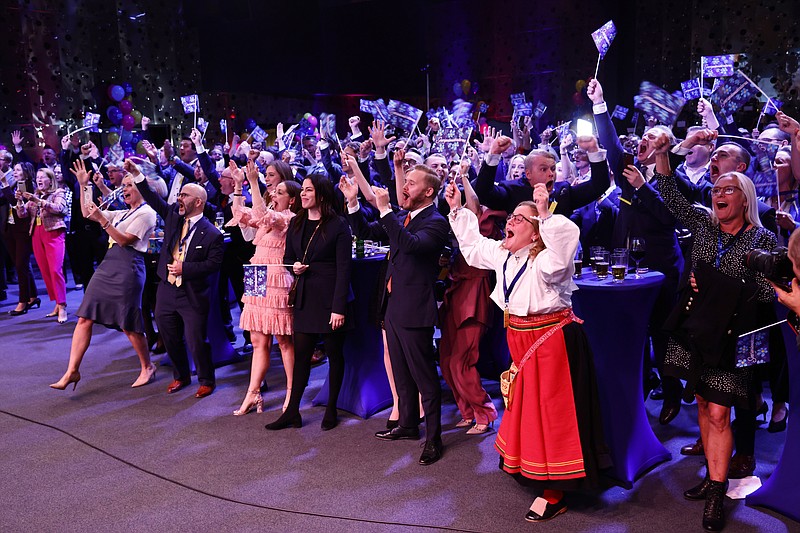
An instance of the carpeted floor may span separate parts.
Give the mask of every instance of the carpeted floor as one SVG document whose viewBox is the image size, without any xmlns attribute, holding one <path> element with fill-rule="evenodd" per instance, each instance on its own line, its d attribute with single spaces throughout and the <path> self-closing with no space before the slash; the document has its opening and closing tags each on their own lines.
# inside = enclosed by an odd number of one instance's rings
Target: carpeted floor
<svg viewBox="0 0 800 533">
<path fill-rule="evenodd" d="M 268 433 L 262 426 L 279 416 L 284 380 L 279 356 L 273 359 L 264 414 L 233 417 L 247 386 L 249 359 L 217 370 L 218 391 L 206 399 L 194 399 L 195 386 L 170 396 L 164 392 L 172 376 L 169 368 L 159 369 L 155 383 L 138 389 L 129 388 L 138 373 L 135 355 L 123 334 L 97 326 L 76 391 L 55 391 L 47 387 L 65 371 L 75 317 L 62 327 L 44 316 L 51 308 L 49 302 L 21 317 L 9 317 L 16 286 L 11 287 L 8 300 L 0 305 L 0 343 L 4 370 L 0 375 L 0 532 L 34 531 L 410 531 L 435 529 L 457 531 L 501 532 L 526 530 L 616 532 L 700 531 L 702 503 L 684 501 L 681 492 L 701 479 L 703 459 L 680 456 L 679 447 L 696 438 L 696 407 L 686 405 L 672 426 L 660 427 L 656 420 L 658 405 L 649 400 L 647 405 L 656 433 L 675 458 L 655 468 L 629 490 L 613 487 L 599 494 L 570 497 L 569 512 L 546 525 L 527 524 L 523 518 L 533 495 L 498 470 L 492 435 L 472 437 L 453 427 L 459 417 L 447 391 L 443 415 L 445 456 L 431 467 L 419 467 L 420 441 L 381 442 L 372 435 L 384 427 L 387 412 L 366 421 L 340 411 L 341 425 L 329 433 L 319 429 L 324 409 L 309 404 L 328 372 L 326 364 L 315 369 L 302 407 L 304 427 Z M 775 513 L 727 500 L 728 531 L 800 531 L 800 525 Z M 757 475 L 765 478 L 774 467 L 782 450 L 783 434 L 768 434 L 763 426 L 757 433 Z M 73 291 L 68 294 L 69 310 L 76 310 L 83 292 Z M 492 396 L 499 399 L 496 383 L 486 382 Z"/>
</svg>

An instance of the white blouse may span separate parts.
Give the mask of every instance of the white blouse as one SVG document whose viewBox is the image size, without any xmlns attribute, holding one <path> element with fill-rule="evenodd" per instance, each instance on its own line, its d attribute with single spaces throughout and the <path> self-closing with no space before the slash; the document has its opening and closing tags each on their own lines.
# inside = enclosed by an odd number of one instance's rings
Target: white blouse
<svg viewBox="0 0 800 533">
<path fill-rule="evenodd" d="M 571 295 L 577 288 L 572 278 L 574 271 L 574 258 L 579 242 L 580 229 L 571 221 L 562 215 L 553 215 L 539 222 L 539 231 L 546 248 L 539 253 L 533 261 L 528 260 L 531 246 L 527 246 L 513 254 L 501 246 L 501 242 L 484 237 L 480 234 L 477 217 L 467 209 L 461 209 L 449 216 L 453 231 L 458 240 L 461 252 L 469 265 L 478 268 L 495 270 L 497 282 L 490 297 L 502 310 L 506 307 L 503 287 L 504 265 L 507 261 L 505 277 L 507 285 L 511 285 L 514 278 L 527 260 L 525 270 L 511 292 L 508 305 L 510 314 L 520 316 L 552 313 L 571 307 Z"/>
<path fill-rule="evenodd" d="M 148 251 L 149 239 L 156 225 L 156 212 L 147 204 L 142 204 L 141 207 L 135 210 L 102 211 L 103 214 L 112 225 L 123 234 L 127 233 L 137 236 L 138 240 L 129 245 L 136 250 L 144 253 Z"/>
</svg>

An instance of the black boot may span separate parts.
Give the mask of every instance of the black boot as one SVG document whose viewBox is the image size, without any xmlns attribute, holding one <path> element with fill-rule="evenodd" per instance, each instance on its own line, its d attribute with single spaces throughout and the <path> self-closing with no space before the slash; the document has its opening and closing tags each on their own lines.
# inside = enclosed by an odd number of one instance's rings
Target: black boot
<svg viewBox="0 0 800 533">
<path fill-rule="evenodd" d="M 724 506 L 724 501 L 728 486 L 728 481 L 721 482 L 709 480 L 709 485 L 706 492 L 706 501 L 703 516 L 702 524 L 704 529 L 708 531 L 720 531 L 725 527 Z"/>
<path fill-rule="evenodd" d="M 324 432 L 335 428 L 338 424 L 338 417 L 337 410 L 334 406 L 331 410 L 331 408 L 327 408 L 321 424 L 321 428 Z"/>
<path fill-rule="evenodd" d="M 705 500 L 709 486 L 711 481 L 707 470 L 705 476 L 701 483 L 687 490 L 683 494 L 685 499 L 694 501 Z"/>
<path fill-rule="evenodd" d="M 295 411 L 287 409 L 278 419 L 271 423 L 265 425 L 265 429 L 270 430 L 279 430 L 287 428 L 291 426 L 298 428 L 302 427 L 302 418 L 298 411 Z"/>
</svg>

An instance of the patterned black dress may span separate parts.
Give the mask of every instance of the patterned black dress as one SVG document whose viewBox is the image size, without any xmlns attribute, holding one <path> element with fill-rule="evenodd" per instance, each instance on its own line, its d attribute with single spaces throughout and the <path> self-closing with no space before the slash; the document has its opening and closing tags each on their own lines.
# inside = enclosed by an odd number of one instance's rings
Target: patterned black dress
<svg viewBox="0 0 800 533">
<path fill-rule="evenodd" d="M 692 232 L 695 237 L 691 255 L 693 271 L 701 262 L 715 266 L 719 249 L 718 242 L 721 237 L 722 250 L 727 250 L 719 259 L 718 270 L 731 277 L 757 283 L 758 289 L 756 296 L 759 302 L 768 304 L 774 300 L 775 292 L 763 275 L 745 267 L 744 256 L 753 248 L 770 249 L 776 247 L 777 237 L 766 228 L 754 226 L 737 237 L 719 231 L 719 226 L 713 221 L 708 211 L 698 205 L 693 205 L 678 191 L 674 176 L 665 176 L 657 174 L 664 203 L 676 218 Z M 665 373 L 695 384 L 694 389 L 686 393 L 697 393 L 705 399 L 719 405 L 752 408 L 749 395 L 755 367 L 731 368 L 708 367 L 698 360 L 699 356 L 688 349 L 674 338 L 670 338 L 664 368 Z"/>
</svg>

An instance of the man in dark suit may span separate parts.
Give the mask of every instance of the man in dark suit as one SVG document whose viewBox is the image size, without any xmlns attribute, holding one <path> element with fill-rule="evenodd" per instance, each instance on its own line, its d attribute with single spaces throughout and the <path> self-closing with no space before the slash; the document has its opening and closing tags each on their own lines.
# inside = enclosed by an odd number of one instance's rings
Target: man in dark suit
<svg viewBox="0 0 800 533">
<path fill-rule="evenodd" d="M 155 318 L 173 366 L 174 380 L 167 389 L 167 393 L 174 393 L 189 385 L 191 377 L 187 353 L 187 344 L 192 353 L 200 385 L 195 396 L 201 398 L 211 394 L 215 387 L 214 369 L 207 334 L 210 291 L 214 289 L 211 276 L 219 271 L 223 256 L 223 236 L 203 214 L 207 197 L 204 189 L 196 184 L 185 184 L 179 193 L 175 205 L 169 205 L 156 193 L 149 188 L 144 176 L 132 161 L 126 159 L 125 170 L 131 173 L 141 195 L 164 220 L 164 241 L 158 262 L 157 273 L 161 281 L 158 288 Z"/>
<path fill-rule="evenodd" d="M 493 140 L 484 163 L 481 167 L 474 188 L 482 204 L 492 209 L 502 210 L 511 213 L 520 202 L 530 200 L 533 196 L 533 186 L 537 183 L 545 183 L 550 192 L 551 208 L 555 214 L 560 214 L 569 217 L 573 211 L 598 199 L 609 188 L 609 179 L 608 166 L 605 161 L 605 150 L 600 150 L 594 137 L 581 137 L 578 141 L 579 146 L 587 152 L 591 167 L 591 179 L 575 186 L 564 182 L 555 182 L 555 156 L 545 150 L 533 150 L 525 158 L 525 176 L 515 180 L 494 184 L 496 169 L 502 155 L 512 143 L 511 139 L 502 135 Z"/>
<path fill-rule="evenodd" d="M 406 175 L 401 202 L 402 211 L 396 214 L 391 210 L 388 190 L 373 186 L 380 215 L 379 221 L 367 223 L 360 210 L 357 198 L 358 187 L 345 179 L 340 180 L 340 188 L 348 201 L 349 220 L 355 234 L 364 239 L 390 241 L 390 260 L 386 275 L 387 289 L 384 296 L 386 337 L 399 400 L 400 419 L 398 427 L 376 433 L 376 437 L 383 440 L 419 439 L 418 423 L 419 415 L 418 396 L 421 392 L 426 424 L 426 443 L 419 461 L 420 465 L 431 465 L 440 458 L 443 450 L 441 435 L 441 388 L 434 358 L 433 333 L 438 314 L 434 293 L 434 284 L 439 270 L 438 261 L 448 238 L 449 226 L 445 218 L 438 213 L 433 202 L 441 186 L 440 178 L 432 169 L 423 165 L 417 165 Z"/>
</svg>

